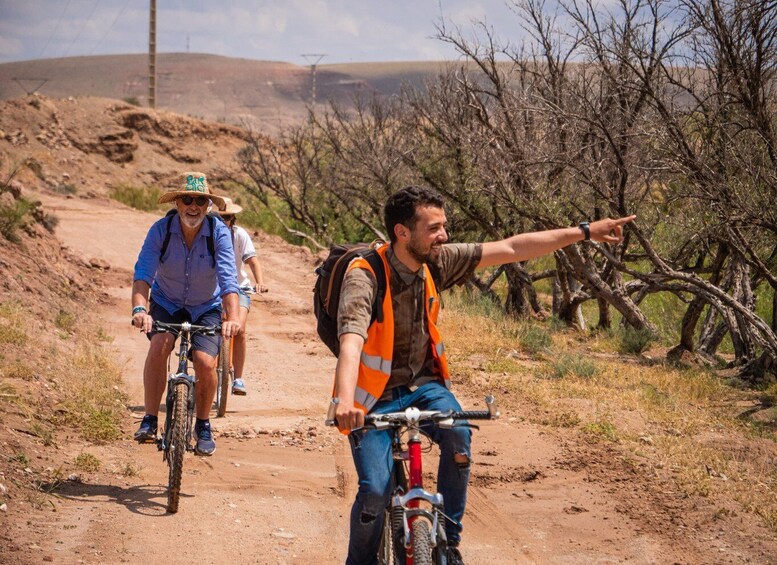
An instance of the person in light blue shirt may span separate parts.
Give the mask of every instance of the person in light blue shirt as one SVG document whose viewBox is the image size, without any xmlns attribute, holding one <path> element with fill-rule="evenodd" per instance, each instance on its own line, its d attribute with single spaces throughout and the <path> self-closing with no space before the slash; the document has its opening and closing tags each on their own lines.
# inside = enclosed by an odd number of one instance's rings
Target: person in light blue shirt
<svg viewBox="0 0 777 565">
<path fill-rule="evenodd" d="M 197 172 L 184 173 L 184 187 L 164 193 L 158 202 L 175 202 L 175 210 L 152 225 L 146 237 L 135 266 L 132 294 L 132 324 L 149 336 L 150 346 L 144 369 L 144 395 L 145 415 L 134 437 L 140 442 L 156 441 L 159 407 L 165 387 L 166 361 L 175 344 L 175 336 L 167 332 L 152 331 L 153 320 L 170 323 L 191 322 L 198 325 L 222 325 L 222 337 L 229 338 L 240 333 L 237 275 L 231 234 L 228 227 L 218 218 L 207 215 L 214 203 L 222 210 L 225 206 L 224 198 L 210 192 L 205 175 Z M 192 339 L 192 358 L 196 379 L 196 454 L 210 455 L 216 450 L 208 418 L 216 390 L 216 363 L 221 336 L 194 335 Z"/>
</svg>

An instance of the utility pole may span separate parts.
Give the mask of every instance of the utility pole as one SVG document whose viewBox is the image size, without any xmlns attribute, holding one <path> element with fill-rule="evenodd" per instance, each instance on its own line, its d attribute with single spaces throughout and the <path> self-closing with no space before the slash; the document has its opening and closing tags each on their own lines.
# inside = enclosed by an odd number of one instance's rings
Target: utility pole
<svg viewBox="0 0 777 565">
<path fill-rule="evenodd" d="M 301 56 L 305 58 L 310 64 L 311 68 L 311 105 L 315 110 L 316 100 L 316 69 L 317 65 L 327 54 L 302 54 Z"/>
<path fill-rule="evenodd" d="M 150 0 L 149 40 L 149 80 L 148 103 L 150 108 L 155 108 L 156 96 L 156 0 Z"/>
</svg>

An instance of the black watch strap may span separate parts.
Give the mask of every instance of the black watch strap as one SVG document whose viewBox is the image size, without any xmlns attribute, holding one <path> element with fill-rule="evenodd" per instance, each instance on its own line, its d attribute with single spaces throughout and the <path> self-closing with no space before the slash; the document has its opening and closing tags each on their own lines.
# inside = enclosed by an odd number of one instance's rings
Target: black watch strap
<svg viewBox="0 0 777 565">
<path fill-rule="evenodd" d="M 583 231 L 584 235 L 584 240 L 588 241 L 589 240 L 591 239 L 590 234 L 590 225 L 588 221 L 584 221 L 579 223 L 578 227 Z"/>
</svg>

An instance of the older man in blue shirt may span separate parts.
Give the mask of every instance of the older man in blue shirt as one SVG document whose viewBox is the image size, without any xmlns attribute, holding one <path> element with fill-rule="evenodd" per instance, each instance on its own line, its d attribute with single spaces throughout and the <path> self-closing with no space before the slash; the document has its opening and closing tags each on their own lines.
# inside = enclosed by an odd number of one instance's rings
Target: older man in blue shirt
<svg viewBox="0 0 777 565">
<path fill-rule="evenodd" d="M 135 266 L 132 294 L 132 324 L 148 334 L 150 345 L 144 368 L 144 393 L 145 415 L 134 437 L 138 442 L 156 439 L 159 406 L 165 387 L 166 361 L 175 344 L 175 338 L 170 332 L 152 332 L 153 320 L 172 323 L 187 321 L 201 325 L 214 325 L 222 323 L 222 335 L 228 338 L 240 332 L 237 276 L 230 230 L 220 219 L 206 217 L 213 203 L 222 209 L 225 204 L 223 197 L 210 193 L 204 173 L 184 173 L 183 188 L 165 193 L 158 202 L 175 202 L 177 213 L 159 220 L 149 230 Z M 216 362 L 220 341 L 220 336 L 195 335 L 192 339 L 192 358 L 197 381 L 196 394 L 196 453 L 209 456 L 216 450 L 210 427 L 209 414 L 216 390 Z M 225 321 L 222 320 L 222 303 L 225 311 Z"/>
</svg>

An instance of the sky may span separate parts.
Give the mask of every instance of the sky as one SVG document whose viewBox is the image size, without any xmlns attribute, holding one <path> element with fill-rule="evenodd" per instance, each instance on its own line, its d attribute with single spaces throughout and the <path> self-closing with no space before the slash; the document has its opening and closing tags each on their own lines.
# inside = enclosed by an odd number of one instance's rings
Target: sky
<svg viewBox="0 0 777 565">
<path fill-rule="evenodd" d="M 356 62 L 430 60 L 456 60 L 458 56 L 452 47 L 436 38 L 435 24 L 443 20 L 471 35 L 475 22 L 485 22 L 500 38 L 516 40 L 521 31 L 508 0 L 157 0 L 157 53 L 178 52 L 204 53 L 252 59 L 281 61 L 303 65 L 311 63 L 304 55 L 324 54 L 320 64 Z M 108 54 L 143 53 L 148 52 L 149 0 L 0 0 L 0 63 L 35 59 Z"/>
</svg>

